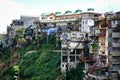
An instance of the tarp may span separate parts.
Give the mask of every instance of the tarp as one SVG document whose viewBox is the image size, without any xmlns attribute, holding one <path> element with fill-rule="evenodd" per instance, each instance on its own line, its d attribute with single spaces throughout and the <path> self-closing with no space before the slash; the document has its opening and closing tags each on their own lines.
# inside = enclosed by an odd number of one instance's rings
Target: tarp
<svg viewBox="0 0 120 80">
<path fill-rule="evenodd" d="M 42 31 L 47 33 L 47 35 L 49 35 L 54 32 L 57 32 L 58 28 L 51 28 L 47 29 L 49 28 L 46 28 L 42 29 Z"/>
<path fill-rule="evenodd" d="M 50 28 L 49 30 L 48 28 L 47 34 L 49 35 L 54 32 L 57 32 L 57 28 Z"/>
<path fill-rule="evenodd" d="M 42 29 L 43 32 L 47 32 L 48 30 L 48 28 L 46 28 Z"/>
</svg>

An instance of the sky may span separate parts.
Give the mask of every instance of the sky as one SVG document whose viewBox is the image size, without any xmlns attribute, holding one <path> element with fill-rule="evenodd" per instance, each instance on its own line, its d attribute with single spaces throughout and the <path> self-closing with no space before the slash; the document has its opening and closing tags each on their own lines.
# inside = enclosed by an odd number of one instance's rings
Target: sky
<svg viewBox="0 0 120 80">
<path fill-rule="evenodd" d="M 21 15 L 36 16 L 40 17 L 41 13 L 46 13 L 55 12 L 59 11 L 63 13 L 67 10 L 71 10 L 73 13 L 76 9 L 80 9 L 84 11 L 83 12 L 87 11 L 87 8 L 94 8 L 95 10 L 95 12 L 101 12 L 114 11 L 112 12 L 120 11 L 120 5 L 119 0 L 0 0 L 0 31 L 5 29 L 7 28 L 3 28 L 10 24 L 12 20 L 17 19 L 19 19 Z"/>
</svg>

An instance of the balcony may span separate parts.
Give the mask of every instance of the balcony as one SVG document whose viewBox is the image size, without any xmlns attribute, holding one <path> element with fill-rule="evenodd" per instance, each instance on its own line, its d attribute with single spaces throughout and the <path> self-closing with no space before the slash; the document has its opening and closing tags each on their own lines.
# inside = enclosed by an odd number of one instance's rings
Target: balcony
<svg viewBox="0 0 120 80">
<path fill-rule="evenodd" d="M 113 28 L 117 27 L 117 24 L 112 24 L 112 26 Z"/>
<path fill-rule="evenodd" d="M 120 33 L 117 32 L 115 33 L 116 32 L 112 33 L 112 37 L 115 38 L 120 38 Z"/>
<path fill-rule="evenodd" d="M 104 75 L 102 76 L 98 76 L 91 74 L 89 74 L 87 75 L 93 78 L 103 80 L 104 79 L 108 79 L 108 77 Z"/>
<path fill-rule="evenodd" d="M 62 47 L 63 48 L 67 48 L 67 44 L 62 44 L 61 48 Z"/>
<path fill-rule="evenodd" d="M 70 49 L 84 49 L 84 45 L 82 43 L 74 42 L 69 42 L 68 47 Z"/>
<path fill-rule="evenodd" d="M 76 21 L 78 19 L 76 18 L 72 19 L 64 19 L 52 20 L 47 19 L 41 20 L 39 21 L 43 22 L 47 22 L 45 23 L 50 22 L 65 22 L 72 21 Z"/>
<path fill-rule="evenodd" d="M 109 53 L 113 56 L 120 56 L 120 52 L 118 51 L 112 51 Z"/>
<path fill-rule="evenodd" d="M 84 41 L 85 39 L 85 33 L 77 32 L 71 32 L 71 41 Z"/>
<path fill-rule="evenodd" d="M 120 47 L 120 43 L 112 43 L 112 47 Z"/>
<path fill-rule="evenodd" d="M 96 58 L 92 55 L 88 57 L 81 56 L 83 57 L 80 58 L 82 62 L 86 62 L 89 63 L 94 62 L 92 63 L 96 62 Z"/>
<path fill-rule="evenodd" d="M 96 35 L 99 37 L 104 37 L 105 35 L 105 33 L 100 33 Z"/>
<path fill-rule="evenodd" d="M 96 34 L 96 36 L 100 37 L 104 37 L 106 35 L 106 31 L 103 29 L 99 30 Z"/>
<path fill-rule="evenodd" d="M 120 65 L 120 61 L 116 61 L 111 63 L 114 65 Z"/>
<path fill-rule="evenodd" d="M 101 80 L 106 79 L 108 79 L 108 76 L 111 76 L 108 74 L 110 73 L 105 70 L 109 68 L 109 66 L 90 66 L 88 70 L 88 76 L 96 79 L 103 79 Z M 85 70 L 84 71 L 85 73 Z"/>
<path fill-rule="evenodd" d="M 104 80 L 102 79 L 106 79 L 105 80 L 109 78 L 107 77 L 109 74 L 108 72 L 105 72 L 105 74 L 99 75 L 88 73 L 88 75 L 85 75 L 96 79 Z M 85 70 L 82 71 L 86 74 L 88 72 Z M 87 80 L 85 79 L 84 79 L 82 80 Z M 108 73 L 108 75 L 106 74 Z"/>
</svg>

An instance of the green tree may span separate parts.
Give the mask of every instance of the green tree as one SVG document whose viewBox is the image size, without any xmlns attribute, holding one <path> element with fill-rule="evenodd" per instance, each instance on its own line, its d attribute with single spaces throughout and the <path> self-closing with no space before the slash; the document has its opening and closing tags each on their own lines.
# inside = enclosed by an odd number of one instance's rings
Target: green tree
<svg viewBox="0 0 120 80">
<path fill-rule="evenodd" d="M 24 27 L 19 29 L 18 29 L 14 32 L 16 33 L 15 36 L 16 39 L 20 39 L 23 38 L 25 32 L 25 28 Z"/>
<path fill-rule="evenodd" d="M 24 37 L 25 29 L 24 27 L 21 28 L 16 30 L 15 33 L 15 38 L 20 46 L 22 46 L 25 41 L 26 40 L 22 37 Z"/>
</svg>

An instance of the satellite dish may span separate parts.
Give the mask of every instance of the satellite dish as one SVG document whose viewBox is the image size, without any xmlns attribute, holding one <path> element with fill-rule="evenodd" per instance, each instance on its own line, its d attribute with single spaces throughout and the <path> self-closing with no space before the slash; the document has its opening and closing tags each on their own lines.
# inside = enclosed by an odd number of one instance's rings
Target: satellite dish
<svg viewBox="0 0 120 80">
<path fill-rule="evenodd" d="M 88 26 L 94 26 L 94 20 L 88 20 Z"/>
</svg>

